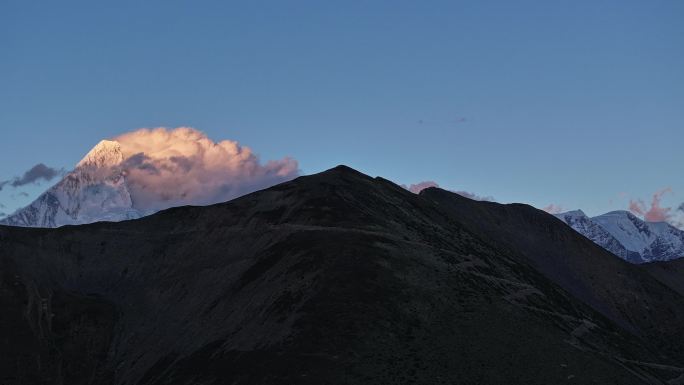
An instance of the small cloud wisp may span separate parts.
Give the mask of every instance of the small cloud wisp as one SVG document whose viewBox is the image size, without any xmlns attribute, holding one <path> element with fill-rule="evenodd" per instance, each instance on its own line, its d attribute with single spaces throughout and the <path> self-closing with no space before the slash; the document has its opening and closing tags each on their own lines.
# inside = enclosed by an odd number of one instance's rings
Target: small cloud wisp
<svg viewBox="0 0 684 385">
<path fill-rule="evenodd" d="M 57 177 L 64 175 L 64 170 L 50 167 L 42 163 L 38 163 L 27 171 L 20 177 L 16 177 L 10 180 L 0 181 L 0 192 L 6 186 L 8 185 L 15 188 L 42 181 L 46 181 L 48 182 Z"/>
<path fill-rule="evenodd" d="M 550 214 L 559 214 L 565 211 L 563 207 L 560 205 L 552 204 L 550 204 L 542 208 L 543 211 L 545 211 Z"/>
<path fill-rule="evenodd" d="M 432 187 L 440 188 L 439 184 L 434 181 L 423 181 L 418 183 L 409 185 L 400 185 L 404 188 L 413 193 L 418 194 L 423 190 Z M 482 201 L 494 201 L 494 198 L 490 196 L 480 196 L 471 192 L 463 191 L 447 190 L 460 195 L 470 199 Z"/>
<path fill-rule="evenodd" d="M 630 200 L 629 205 L 629 210 L 634 214 L 642 216 L 647 222 L 666 222 L 670 220 L 672 215 L 671 216 L 672 207 L 662 207 L 661 204 L 662 198 L 664 194 L 673 192 L 671 188 L 667 187 L 654 193 L 651 200 L 650 205 L 645 204 L 643 200 Z"/>
</svg>

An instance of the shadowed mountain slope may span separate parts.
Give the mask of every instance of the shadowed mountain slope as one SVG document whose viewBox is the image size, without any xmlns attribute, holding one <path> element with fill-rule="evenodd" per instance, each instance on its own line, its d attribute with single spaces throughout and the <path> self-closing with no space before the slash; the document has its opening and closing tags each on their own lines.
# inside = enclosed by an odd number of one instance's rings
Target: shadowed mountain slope
<svg viewBox="0 0 684 385">
<path fill-rule="evenodd" d="M 684 319 L 684 309 L 679 294 L 669 287 L 665 288 L 662 283 L 653 279 L 648 270 L 622 260 L 577 233 L 558 219 L 528 205 L 518 204 L 503 205 L 489 202 L 477 202 L 443 190 L 433 188 L 424 191 L 421 195 L 439 205 L 442 211 L 471 230 L 489 239 L 489 244 L 521 252 L 534 267 L 576 297 L 629 330 L 637 331 L 648 338 L 656 338 L 660 344 L 668 345 L 679 354 L 684 353 L 684 329 L 679 325 Z"/>
<path fill-rule="evenodd" d="M 524 205 L 502 205 L 474 201 L 434 188 L 415 195 L 389 182 L 341 166 L 325 172 L 301 178 L 219 205 L 170 209 L 139 220 L 47 229 L 0 227 L 0 377 L 0 383 L 99 384 L 446 384 L 547 384 L 551 383 L 652 384 L 676 383 L 684 372 L 681 345 L 684 320 L 684 299 L 677 289 L 645 268 L 627 264 L 567 227 L 554 217 Z"/>
</svg>

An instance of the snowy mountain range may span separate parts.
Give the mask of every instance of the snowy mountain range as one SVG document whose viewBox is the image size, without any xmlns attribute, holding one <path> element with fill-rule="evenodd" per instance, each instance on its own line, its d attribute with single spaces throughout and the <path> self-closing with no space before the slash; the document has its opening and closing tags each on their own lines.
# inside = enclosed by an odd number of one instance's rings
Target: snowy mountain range
<svg viewBox="0 0 684 385">
<path fill-rule="evenodd" d="M 76 166 L 73 170 L 55 185 L 42 194 L 32 203 L 0 221 L 0 224 L 29 227 L 58 227 L 63 225 L 91 223 L 98 221 L 118 221 L 138 218 L 149 213 L 140 211 L 134 208 L 123 168 L 124 157 L 119 143 L 115 141 L 103 140 L 96 145 Z"/>
<path fill-rule="evenodd" d="M 157 210 L 137 208 L 131 193 L 131 184 L 127 179 L 126 158 L 119 142 L 104 139 L 88 152 L 72 171 L 56 184 L 43 193 L 32 203 L 0 221 L 0 224 L 28 227 L 55 227 L 104 221 L 119 221 L 138 218 L 152 213 Z M 581 209 L 555 215 L 560 219 L 581 234 L 624 260 L 634 263 L 669 260 L 684 257 L 684 232 L 664 222 L 646 222 L 626 211 L 615 211 L 589 218 Z"/>
<path fill-rule="evenodd" d="M 642 263 L 656 261 L 664 261 L 684 257 L 684 232 L 665 222 L 647 222 L 640 219 L 628 211 L 613 211 L 605 214 L 590 218 L 580 210 L 576 210 L 555 215 L 579 233 L 616 255 L 632 263 Z"/>
</svg>

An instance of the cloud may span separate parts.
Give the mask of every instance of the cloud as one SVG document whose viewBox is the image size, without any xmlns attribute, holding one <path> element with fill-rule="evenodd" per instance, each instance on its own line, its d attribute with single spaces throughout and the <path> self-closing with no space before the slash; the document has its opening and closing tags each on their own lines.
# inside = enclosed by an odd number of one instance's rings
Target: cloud
<svg viewBox="0 0 684 385">
<path fill-rule="evenodd" d="M 679 211 L 684 212 L 684 203 L 683 203 L 676 209 Z"/>
<path fill-rule="evenodd" d="M 33 183 L 37 183 L 42 180 L 49 181 L 64 174 L 64 170 L 49 167 L 42 163 L 39 163 L 27 171 L 20 177 L 16 177 L 10 180 L 0 181 L 0 192 L 7 184 L 15 188 Z"/>
<path fill-rule="evenodd" d="M 542 210 L 548 212 L 546 213 L 555 214 L 559 214 L 565 211 L 563 207 L 559 205 L 554 204 L 550 204 L 542 208 Z"/>
<path fill-rule="evenodd" d="M 467 198 L 480 201 L 488 201 L 493 202 L 496 200 L 491 196 L 480 196 L 471 192 L 461 190 L 457 191 L 449 190 Z"/>
<path fill-rule="evenodd" d="M 411 185 L 407 187 L 404 185 L 401 186 L 413 193 L 416 194 L 420 193 L 423 190 L 430 187 L 439 187 L 439 186 L 436 182 L 432 181 L 425 181 L 415 184 L 411 184 Z"/>
<path fill-rule="evenodd" d="M 16 178 L 10 182 L 11 187 L 18 187 L 23 186 L 31 183 L 35 183 L 41 180 L 49 181 L 58 176 L 62 175 L 63 171 L 61 170 L 49 167 L 42 163 L 39 163 L 27 171 L 20 177 Z"/>
<path fill-rule="evenodd" d="M 249 147 L 241 146 L 238 142 L 227 140 L 216 142 L 207 137 L 204 133 L 192 128 L 183 127 L 174 129 L 159 128 L 151 129 L 142 129 L 121 135 L 113 139 L 120 143 L 124 158 L 121 166 L 128 182 L 132 199 L 136 208 L 144 210 L 156 210 L 179 205 L 203 205 L 226 201 L 247 193 L 289 180 L 299 175 L 298 164 L 296 160 L 289 158 L 262 163 Z"/>
<path fill-rule="evenodd" d="M 435 187 L 440 188 L 439 184 L 433 181 L 423 181 L 418 183 L 407 186 L 402 184 L 401 186 L 406 189 L 413 193 L 418 194 L 423 190 L 431 187 Z M 490 196 L 480 196 L 470 192 L 462 191 L 448 190 L 470 199 L 482 201 L 494 201 L 494 198 Z"/>
<path fill-rule="evenodd" d="M 643 216 L 645 212 L 646 211 L 644 202 L 640 200 L 636 201 L 632 200 L 630 200 L 629 205 L 629 211 L 633 213 L 638 215 Z"/>
<path fill-rule="evenodd" d="M 642 200 L 630 200 L 629 205 L 629 210 L 633 213 L 642 216 L 647 222 L 665 222 L 670 220 L 672 215 L 671 216 L 672 207 L 661 207 L 661 201 L 664 194 L 672 192 L 671 188 L 667 187 L 654 193 L 652 197 L 650 205 L 646 205 Z"/>
</svg>

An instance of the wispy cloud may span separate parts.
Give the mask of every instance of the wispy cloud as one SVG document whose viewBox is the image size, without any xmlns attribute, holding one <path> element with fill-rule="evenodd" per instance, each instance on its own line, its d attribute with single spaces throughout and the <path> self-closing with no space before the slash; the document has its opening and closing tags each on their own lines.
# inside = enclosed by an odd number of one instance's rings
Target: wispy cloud
<svg viewBox="0 0 684 385">
<path fill-rule="evenodd" d="M 683 230 L 684 230 L 684 203 L 681 203 L 674 211 L 669 220 L 670 223 L 675 226 Z"/>
<path fill-rule="evenodd" d="M 418 183 L 409 185 L 400 185 L 404 188 L 408 190 L 413 193 L 418 194 L 423 190 L 427 188 L 434 187 L 438 188 L 440 187 L 438 183 L 434 181 L 423 181 Z M 471 192 L 465 191 L 459 190 L 461 191 L 452 190 L 448 190 L 470 199 L 482 201 L 494 201 L 494 198 L 490 196 L 480 196 Z"/>
<path fill-rule="evenodd" d="M 412 184 L 407 187 L 408 186 L 404 185 L 401 186 L 413 193 L 417 194 L 421 192 L 423 190 L 430 187 L 439 187 L 439 186 L 436 182 L 432 181 L 425 181 L 414 184 Z"/>
<path fill-rule="evenodd" d="M 665 188 L 655 192 L 652 196 L 650 204 L 647 205 L 643 200 L 630 200 L 629 205 L 629 210 L 633 213 L 642 216 L 646 221 L 653 222 L 660 222 L 669 221 L 671 218 L 672 207 L 662 207 L 661 205 L 662 197 L 667 193 L 671 193 L 672 189 L 669 187 Z"/>
<path fill-rule="evenodd" d="M 39 163 L 27 171 L 20 177 L 16 177 L 10 180 L 0 181 L 0 192 L 7 185 L 11 186 L 15 188 L 42 181 L 50 181 L 55 178 L 64 174 L 64 170 L 49 167 L 42 163 Z"/>
<path fill-rule="evenodd" d="M 548 213 L 553 214 L 557 214 L 561 213 L 565 211 L 563 207 L 560 205 L 554 204 L 550 204 L 542 208 L 542 210 L 547 212 Z"/>
<path fill-rule="evenodd" d="M 493 202 L 495 201 L 494 197 L 490 196 L 481 196 L 471 192 L 460 190 L 456 191 L 452 190 L 449 190 L 467 198 L 480 201 L 488 201 Z"/>
</svg>

